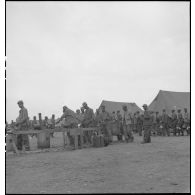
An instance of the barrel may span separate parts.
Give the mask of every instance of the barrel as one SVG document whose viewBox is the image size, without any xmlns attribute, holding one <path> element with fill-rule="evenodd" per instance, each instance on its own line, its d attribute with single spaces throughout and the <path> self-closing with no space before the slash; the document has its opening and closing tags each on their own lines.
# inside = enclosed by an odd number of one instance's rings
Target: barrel
<svg viewBox="0 0 195 195">
<path fill-rule="evenodd" d="M 39 133 L 37 136 L 37 145 L 39 149 L 48 148 L 50 148 L 50 133 L 46 132 L 41 132 L 43 133 Z"/>
</svg>

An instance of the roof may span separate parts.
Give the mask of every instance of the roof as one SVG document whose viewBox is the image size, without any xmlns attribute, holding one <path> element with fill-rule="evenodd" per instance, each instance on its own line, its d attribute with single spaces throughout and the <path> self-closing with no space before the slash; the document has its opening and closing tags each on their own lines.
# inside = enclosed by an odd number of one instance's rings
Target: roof
<svg viewBox="0 0 195 195">
<path fill-rule="evenodd" d="M 100 108 L 103 104 L 105 107 L 106 111 L 109 111 L 107 112 L 112 113 L 113 111 L 117 112 L 119 109 L 122 114 L 123 111 L 122 106 L 125 105 L 127 106 L 128 110 L 129 111 L 133 113 L 137 112 L 138 111 L 143 112 L 143 110 L 139 107 L 138 107 L 136 103 L 122 102 L 118 102 L 103 100 L 100 106 Z"/>
<path fill-rule="evenodd" d="M 190 110 L 190 92 L 178 92 L 168 91 L 160 90 L 156 97 L 155 98 L 151 103 L 149 106 L 149 110 L 157 111 L 160 113 L 162 113 L 162 110 L 165 109 L 166 109 L 167 113 L 171 113 L 172 108 L 173 109 L 178 110 L 176 109 L 180 109 L 183 111 L 184 108 L 187 108 L 189 112 Z"/>
</svg>

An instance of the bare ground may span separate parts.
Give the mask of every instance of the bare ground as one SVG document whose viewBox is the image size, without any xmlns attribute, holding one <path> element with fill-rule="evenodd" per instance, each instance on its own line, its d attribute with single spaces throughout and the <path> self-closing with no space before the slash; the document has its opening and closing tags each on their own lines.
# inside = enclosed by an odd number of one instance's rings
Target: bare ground
<svg viewBox="0 0 195 195">
<path fill-rule="evenodd" d="M 24 154 L 19 156 L 11 154 L 6 154 L 6 193 L 93 193 L 165 193 L 190 192 L 190 136 L 176 137 L 152 137 L 152 143 L 148 144 L 140 144 L 142 137 L 135 136 L 135 143 L 115 143 L 107 147 L 99 148 L 88 148 L 80 150 L 37 153 Z"/>
</svg>

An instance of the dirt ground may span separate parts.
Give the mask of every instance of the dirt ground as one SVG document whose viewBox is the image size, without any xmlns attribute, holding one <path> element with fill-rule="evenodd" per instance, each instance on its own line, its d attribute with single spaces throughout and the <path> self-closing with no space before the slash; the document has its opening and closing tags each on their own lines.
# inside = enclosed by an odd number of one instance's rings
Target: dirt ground
<svg viewBox="0 0 195 195">
<path fill-rule="evenodd" d="M 93 193 L 165 193 L 190 192 L 190 136 L 172 137 L 152 137 L 152 143 L 146 144 L 140 144 L 143 138 L 136 135 L 134 143 L 115 143 L 107 147 L 99 148 L 86 148 L 81 150 L 50 152 L 35 153 L 23 154 L 19 156 L 12 154 L 6 154 L 6 193 Z"/>
</svg>

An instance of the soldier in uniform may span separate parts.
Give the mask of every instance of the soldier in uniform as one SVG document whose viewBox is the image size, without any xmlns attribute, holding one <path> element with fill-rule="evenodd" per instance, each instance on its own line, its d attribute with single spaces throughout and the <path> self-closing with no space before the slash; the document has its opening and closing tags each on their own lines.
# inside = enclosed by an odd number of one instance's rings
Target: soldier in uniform
<svg viewBox="0 0 195 195">
<path fill-rule="evenodd" d="M 122 121 L 123 119 L 123 130 L 126 143 L 127 142 L 133 142 L 134 138 L 132 131 L 133 130 L 132 127 L 132 117 L 130 113 L 129 113 L 126 105 L 123 105 L 123 110 L 124 112 L 123 117 Z"/>
<path fill-rule="evenodd" d="M 171 125 L 175 136 L 176 136 L 177 130 L 176 131 L 177 120 L 177 116 L 174 109 L 172 110 L 171 119 Z"/>
<path fill-rule="evenodd" d="M 148 107 L 145 103 L 143 106 L 144 110 L 143 119 L 143 124 L 144 134 L 143 141 L 140 143 L 150 143 L 151 141 L 151 136 L 150 138 L 151 132 L 152 123 L 151 120 L 151 115 L 149 111 L 148 112 Z"/>
<path fill-rule="evenodd" d="M 122 141 L 123 130 L 122 127 L 122 115 L 120 114 L 120 110 L 118 110 L 116 116 L 117 126 L 119 133 L 117 136 L 118 141 Z"/>
<path fill-rule="evenodd" d="M 159 112 L 157 110 L 156 114 L 156 118 L 155 116 L 156 120 L 156 128 L 157 136 L 159 134 L 160 120 Z"/>
<path fill-rule="evenodd" d="M 86 102 L 85 101 L 82 105 L 83 108 L 85 109 L 82 122 L 81 126 L 84 128 L 87 128 L 95 126 L 95 120 L 94 120 L 95 118 L 93 110 L 90 108 L 88 106 Z M 87 144 L 92 142 L 91 139 L 92 137 L 92 133 L 91 132 L 85 131 L 84 134 L 84 143 L 88 143 Z"/>
<path fill-rule="evenodd" d="M 187 133 L 188 136 L 190 133 L 190 115 L 187 111 L 187 108 L 184 108 L 184 128 L 186 129 Z"/>
<path fill-rule="evenodd" d="M 98 126 L 99 126 L 100 120 L 100 113 L 98 109 L 96 109 L 95 116 L 95 125 Z"/>
<path fill-rule="evenodd" d="M 101 130 L 104 136 L 104 142 L 105 146 L 109 145 L 109 143 L 111 142 L 110 135 L 111 137 L 111 132 L 109 128 L 108 127 L 108 123 L 111 119 L 111 117 L 107 111 L 106 112 L 105 107 L 103 104 L 101 107 L 102 112 L 101 110 L 101 113 L 99 115 L 100 124 Z"/>
<path fill-rule="evenodd" d="M 178 112 L 177 116 L 178 120 L 177 122 L 177 126 L 179 130 L 178 131 L 179 136 L 181 132 L 182 137 L 184 134 L 183 129 L 183 125 L 184 121 L 181 111 L 181 109 L 177 109 L 179 110 L 176 112 Z"/>
<path fill-rule="evenodd" d="M 168 116 L 165 109 L 163 109 L 163 112 L 161 118 L 163 128 L 162 129 L 162 135 L 165 136 L 165 135 L 170 136 L 170 134 L 168 124 Z"/>
<path fill-rule="evenodd" d="M 84 128 L 91 127 L 95 126 L 94 125 L 94 113 L 92 109 L 88 107 L 87 103 L 85 102 L 81 105 L 83 105 L 83 107 L 85 110 L 83 118 L 82 125 Z"/>
<path fill-rule="evenodd" d="M 142 135 L 143 121 L 139 111 L 137 111 L 137 129 L 139 136 L 143 136 Z"/>
<path fill-rule="evenodd" d="M 28 112 L 26 108 L 25 109 L 24 104 L 22 100 L 18 101 L 18 106 L 20 107 L 19 116 L 16 120 L 16 124 L 15 124 L 18 128 L 18 130 L 23 131 L 29 130 L 28 129 L 29 125 L 29 121 Z M 18 150 L 29 150 L 30 148 L 29 143 L 29 139 L 28 135 L 18 135 L 17 138 L 17 146 Z"/>
<path fill-rule="evenodd" d="M 56 123 L 56 124 L 63 120 L 64 119 L 65 119 L 62 125 L 63 127 L 68 128 L 74 128 L 78 127 L 78 120 L 75 112 L 70 109 L 66 106 L 64 106 L 63 109 L 63 113 L 61 117 L 60 117 Z M 70 132 L 67 132 L 67 135 L 70 141 L 70 145 L 74 145 L 74 140 L 73 136 L 70 135 Z"/>
</svg>

